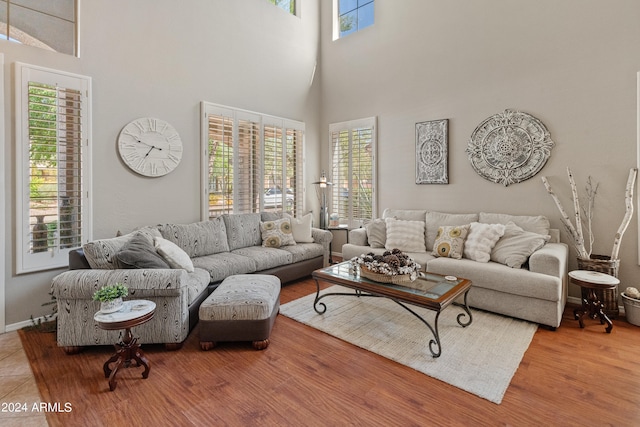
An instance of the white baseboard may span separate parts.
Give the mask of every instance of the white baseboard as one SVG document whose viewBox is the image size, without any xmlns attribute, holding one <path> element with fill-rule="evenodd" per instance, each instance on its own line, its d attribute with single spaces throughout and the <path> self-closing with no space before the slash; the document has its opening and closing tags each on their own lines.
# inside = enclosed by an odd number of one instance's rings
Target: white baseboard
<svg viewBox="0 0 640 427">
<path fill-rule="evenodd" d="M 9 332 L 16 331 L 25 327 L 33 326 L 34 324 L 34 320 L 37 324 L 37 322 L 45 322 L 51 319 L 47 319 L 43 316 L 39 318 L 36 318 L 32 321 L 31 319 L 16 323 L 10 324 L 5 326 L 5 332 Z"/>
</svg>

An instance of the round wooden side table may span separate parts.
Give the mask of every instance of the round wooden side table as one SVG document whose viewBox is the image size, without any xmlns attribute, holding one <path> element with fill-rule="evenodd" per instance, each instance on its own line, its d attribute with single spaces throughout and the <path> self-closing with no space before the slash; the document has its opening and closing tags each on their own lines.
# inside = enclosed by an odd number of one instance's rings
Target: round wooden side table
<svg viewBox="0 0 640 427">
<path fill-rule="evenodd" d="M 620 282 L 618 278 L 604 273 L 594 271 L 582 270 L 575 270 L 568 273 L 571 281 L 571 282 L 587 290 L 586 294 L 586 298 L 582 297 L 582 307 L 574 309 L 574 318 L 579 321 L 580 327 L 584 329 L 583 316 L 586 315 L 593 319 L 599 318 L 601 324 L 607 324 L 605 332 L 610 333 L 613 327 L 612 323 L 608 316 L 603 312 L 604 306 L 603 302 L 599 300 L 596 290 L 604 290 L 615 289 Z"/>
<path fill-rule="evenodd" d="M 156 305 L 154 302 L 146 300 L 131 300 L 124 301 L 122 309 L 116 312 L 106 314 L 99 311 L 94 315 L 94 319 L 100 328 L 107 330 L 125 330 L 124 335 L 121 342 L 114 345 L 117 352 L 103 365 L 105 378 L 109 378 L 109 387 L 112 392 L 117 386 L 116 374 L 121 366 L 128 368 L 131 364 L 132 360 L 136 362 L 136 366 L 144 366 L 144 370 L 142 374 L 143 379 L 147 379 L 150 371 L 149 362 L 142 352 L 136 338 L 132 335 L 131 328 L 144 324 L 154 316 Z M 113 369 L 108 366 L 115 362 Z"/>
</svg>

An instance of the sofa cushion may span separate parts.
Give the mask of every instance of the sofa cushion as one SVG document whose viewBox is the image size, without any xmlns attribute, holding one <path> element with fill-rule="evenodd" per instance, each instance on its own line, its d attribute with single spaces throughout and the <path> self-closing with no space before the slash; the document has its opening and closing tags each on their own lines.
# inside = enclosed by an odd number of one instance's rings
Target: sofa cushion
<svg viewBox="0 0 640 427">
<path fill-rule="evenodd" d="M 211 278 L 211 282 L 218 282 L 231 275 L 238 274 L 253 273 L 257 271 L 255 261 L 248 257 L 238 254 L 226 252 L 193 258 L 193 263 L 196 268 L 201 268 L 209 272 Z"/>
<path fill-rule="evenodd" d="M 123 268 L 159 268 L 170 269 L 169 264 L 156 251 L 152 238 L 148 235 L 144 233 L 136 232 L 132 238 L 126 242 L 122 249 L 116 255 L 118 260 Z"/>
<path fill-rule="evenodd" d="M 191 257 L 203 256 L 223 252 L 228 252 L 229 248 L 225 224 L 222 218 L 218 217 L 208 221 L 204 221 L 188 224 L 165 224 L 158 227 L 162 235 L 162 237 L 176 244 L 182 249 Z"/>
<path fill-rule="evenodd" d="M 83 245 L 83 252 L 88 262 L 92 269 L 118 269 L 123 267 L 117 258 L 117 254 L 134 235 L 139 232 L 147 235 L 153 238 L 160 235 L 159 231 L 152 227 L 143 227 L 137 231 L 113 238 L 94 240 Z"/>
<path fill-rule="evenodd" d="M 463 258 L 462 257 L 464 249 L 465 240 L 469 231 L 470 224 L 454 226 L 443 226 L 439 227 L 432 253 L 435 257 L 445 257 L 457 259 Z"/>
<path fill-rule="evenodd" d="M 210 283 L 210 277 L 209 273 L 205 270 L 199 268 L 195 268 L 193 272 L 187 273 L 188 279 L 186 283 L 188 296 L 188 305 L 191 305 Z"/>
<path fill-rule="evenodd" d="M 235 250 L 231 253 L 249 257 L 254 261 L 256 267 L 256 271 L 260 271 L 284 265 L 291 263 L 293 258 L 291 253 L 277 248 L 255 246 L 251 247 L 248 247 Z"/>
<path fill-rule="evenodd" d="M 513 268 L 520 268 L 527 260 L 531 254 L 545 245 L 550 239 L 549 235 L 544 236 L 537 233 L 525 231 L 510 221 L 505 227 L 504 235 L 500 238 L 492 250 L 490 259 Z"/>
<path fill-rule="evenodd" d="M 480 212 L 479 217 L 479 222 L 491 224 L 502 224 L 506 225 L 507 223 L 512 222 L 519 227 L 526 231 L 540 234 L 545 236 L 550 234 L 550 221 L 544 216 L 523 216 L 495 213 L 490 213 Z"/>
<path fill-rule="evenodd" d="M 240 248 L 252 246 L 261 246 L 262 240 L 260 229 L 261 213 L 246 213 L 244 214 L 224 214 L 222 217 L 225 223 L 227 235 L 229 250 L 232 251 Z"/>
<path fill-rule="evenodd" d="M 296 245 L 286 246 L 279 249 L 291 253 L 292 258 L 291 262 L 294 263 L 315 258 L 324 255 L 324 249 L 322 245 L 318 243 L 301 243 Z"/>
<path fill-rule="evenodd" d="M 396 209 L 388 208 L 383 211 L 383 219 L 389 218 L 393 218 L 401 220 L 418 221 L 425 221 L 426 210 L 404 209 Z"/>
<path fill-rule="evenodd" d="M 376 219 L 365 225 L 368 244 L 373 248 L 384 248 L 386 241 L 386 224 L 385 220 L 381 219 Z"/>
<path fill-rule="evenodd" d="M 161 237 L 157 237 L 154 239 L 156 251 L 164 258 L 171 268 L 182 269 L 186 270 L 188 272 L 194 272 L 194 266 L 188 254 L 177 245 L 170 241 Z"/>
<path fill-rule="evenodd" d="M 432 251 L 434 247 L 434 243 L 440 226 L 453 226 L 470 224 L 472 222 L 478 222 L 478 213 L 462 214 L 455 214 L 436 212 L 428 212 L 426 215 L 426 247 L 427 251 Z"/>
<path fill-rule="evenodd" d="M 385 248 L 389 250 L 396 248 L 404 252 L 426 252 L 424 237 L 424 222 L 420 221 L 399 220 L 392 218 L 385 218 L 386 230 L 386 236 Z"/>
<path fill-rule="evenodd" d="M 293 237 L 293 232 L 290 219 L 288 218 L 284 218 L 273 221 L 260 222 L 260 227 L 262 238 L 262 247 L 278 248 L 282 246 L 295 245 L 296 243 Z"/>
<path fill-rule="evenodd" d="M 464 245 L 464 249 L 463 253 L 464 257 L 480 262 L 487 262 L 490 260 L 491 252 L 496 243 L 504 235 L 505 225 L 501 224 L 485 224 L 476 222 L 472 222 L 470 226 L 470 230 Z"/>
</svg>

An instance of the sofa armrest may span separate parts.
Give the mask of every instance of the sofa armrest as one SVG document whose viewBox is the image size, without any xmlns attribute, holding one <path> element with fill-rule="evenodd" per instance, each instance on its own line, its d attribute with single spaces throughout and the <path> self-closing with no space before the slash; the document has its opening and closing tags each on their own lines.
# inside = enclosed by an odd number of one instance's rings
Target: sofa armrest
<svg viewBox="0 0 640 427">
<path fill-rule="evenodd" d="M 330 245 L 333 238 L 333 234 L 329 230 L 325 230 L 317 228 L 312 228 L 312 236 L 314 240 L 314 243 L 320 243 L 323 247 L 324 259 L 323 266 L 329 266 L 330 250 Z"/>
<path fill-rule="evenodd" d="M 354 245 L 361 246 L 368 246 L 368 240 L 366 230 L 364 227 L 353 229 L 349 231 L 349 243 Z"/>
<path fill-rule="evenodd" d="M 548 243 L 532 254 L 529 259 L 529 270 L 533 272 L 544 274 L 560 278 L 564 281 L 564 279 L 568 271 L 568 246 L 563 243 Z"/>
<path fill-rule="evenodd" d="M 121 283 L 129 288 L 129 293 L 131 297 L 179 296 L 188 283 L 188 273 L 181 269 L 118 269 L 112 270 L 87 269 L 83 270 L 70 270 L 55 276 L 52 281 L 51 288 L 52 295 L 58 299 L 91 299 L 95 291 L 106 285 Z"/>
</svg>

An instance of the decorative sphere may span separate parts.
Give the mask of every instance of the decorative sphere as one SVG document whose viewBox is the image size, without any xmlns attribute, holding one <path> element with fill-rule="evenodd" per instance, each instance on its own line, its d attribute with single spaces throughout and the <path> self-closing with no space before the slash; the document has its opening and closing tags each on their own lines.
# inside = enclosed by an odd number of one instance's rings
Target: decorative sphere
<svg viewBox="0 0 640 427">
<path fill-rule="evenodd" d="M 634 287 L 627 287 L 624 292 L 625 295 L 631 298 L 638 299 L 640 299 L 640 291 L 638 291 L 638 289 Z"/>
</svg>

